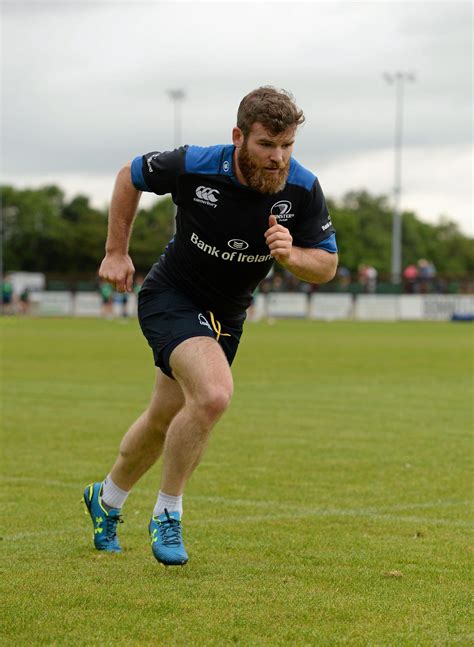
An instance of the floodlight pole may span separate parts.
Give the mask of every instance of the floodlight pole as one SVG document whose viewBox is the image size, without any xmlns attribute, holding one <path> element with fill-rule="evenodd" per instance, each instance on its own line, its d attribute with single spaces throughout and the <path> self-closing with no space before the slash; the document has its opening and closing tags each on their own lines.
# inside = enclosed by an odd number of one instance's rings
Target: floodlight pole
<svg viewBox="0 0 474 647">
<path fill-rule="evenodd" d="M 174 149 L 182 145 L 182 131 L 181 133 L 182 125 L 181 112 L 180 107 L 181 103 L 185 98 L 185 92 L 181 89 L 173 89 L 168 91 L 168 95 L 172 101 L 173 105 L 174 121 Z"/>
<path fill-rule="evenodd" d="M 393 215 L 392 224 L 392 247 L 391 270 L 391 279 L 393 283 L 397 284 L 401 283 L 402 261 L 402 227 L 401 204 L 402 180 L 402 161 L 403 127 L 404 81 L 414 81 L 414 74 L 405 72 L 398 71 L 393 74 L 384 73 L 384 78 L 390 84 L 395 84 L 395 97 L 396 101 L 395 120 L 395 140 L 394 144 L 395 152 L 394 175 L 394 185 L 393 189 L 394 195 Z"/>
<path fill-rule="evenodd" d="M 180 106 L 186 95 L 185 94 L 184 90 L 178 88 L 169 90 L 167 92 L 173 104 L 174 139 L 173 143 L 175 149 L 182 145 L 182 122 Z M 174 204 L 173 231 L 174 235 L 176 232 L 176 216 L 177 208 Z"/>
</svg>

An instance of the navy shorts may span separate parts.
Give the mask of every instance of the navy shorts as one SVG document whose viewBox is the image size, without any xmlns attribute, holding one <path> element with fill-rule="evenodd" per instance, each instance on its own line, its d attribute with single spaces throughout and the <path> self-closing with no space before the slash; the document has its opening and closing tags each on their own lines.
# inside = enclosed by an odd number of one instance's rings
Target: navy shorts
<svg viewBox="0 0 474 647">
<path fill-rule="evenodd" d="M 171 352 L 184 340 L 194 337 L 209 337 L 217 340 L 220 344 L 230 366 L 236 354 L 243 328 L 246 312 L 236 318 L 221 318 L 217 312 L 202 309 L 189 297 L 183 293 L 165 285 L 158 286 L 154 283 L 153 287 L 143 286 L 138 295 L 138 318 L 143 333 L 153 352 L 155 365 L 160 368 L 165 375 L 174 378 L 169 363 Z"/>
</svg>

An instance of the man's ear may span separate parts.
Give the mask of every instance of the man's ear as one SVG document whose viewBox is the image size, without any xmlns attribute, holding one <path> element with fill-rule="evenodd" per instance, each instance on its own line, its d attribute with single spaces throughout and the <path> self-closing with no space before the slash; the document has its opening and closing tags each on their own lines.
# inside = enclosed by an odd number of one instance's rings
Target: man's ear
<svg viewBox="0 0 474 647">
<path fill-rule="evenodd" d="M 239 149 L 242 145 L 244 141 L 244 135 L 241 129 L 237 127 L 234 127 L 232 131 L 232 141 L 234 145 Z"/>
</svg>

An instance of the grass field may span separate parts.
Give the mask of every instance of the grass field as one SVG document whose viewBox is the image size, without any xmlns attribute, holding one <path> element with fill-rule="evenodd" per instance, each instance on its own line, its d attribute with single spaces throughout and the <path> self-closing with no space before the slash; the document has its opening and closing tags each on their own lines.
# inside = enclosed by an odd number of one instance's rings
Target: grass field
<svg viewBox="0 0 474 647">
<path fill-rule="evenodd" d="M 164 569 L 152 558 L 146 529 L 159 482 L 159 465 L 142 479 L 128 500 L 120 533 L 123 555 L 100 554 L 92 549 L 92 527 L 79 502 L 85 484 L 104 477 L 114 458 L 121 435 L 146 404 L 154 375 L 150 352 L 134 321 L 2 318 L 3 403 L 2 480 L 2 645 L 473 645 L 470 599 L 471 580 L 472 356 L 472 327 L 468 324 L 434 323 L 379 324 L 279 321 L 274 325 L 248 323 L 234 368 L 236 386 L 233 404 L 214 432 L 205 459 L 189 483 L 185 498 L 184 532 L 190 561 L 186 567 Z"/>
</svg>

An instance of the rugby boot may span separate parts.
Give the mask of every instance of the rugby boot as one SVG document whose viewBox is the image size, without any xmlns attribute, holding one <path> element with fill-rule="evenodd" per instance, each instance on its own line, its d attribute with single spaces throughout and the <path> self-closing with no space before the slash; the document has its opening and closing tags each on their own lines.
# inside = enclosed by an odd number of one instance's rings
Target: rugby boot
<svg viewBox="0 0 474 647">
<path fill-rule="evenodd" d="M 187 563 L 188 557 L 183 543 L 181 522 L 179 512 L 169 512 L 165 509 L 164 514 L 152 517 L 149 526 L 149 531 L 152 550 L 154 556 L 158 561 L 166 566 L 175 565 L 183 565 Z"/>
<path fill-rule="evenodd" d="M 121 552 L 121 548 L 116 534 L 117 524 L 123 522 L 120 515 L 120 510 L 116 508 L 110 508 L 107 510 L 101 499 L 103 483 L 94 483 L 87 486 L 84 491 L 83 498 L 93 524 L 94 532 L 94 545 L 97 550 L 112 552 Z"/>
</svg>

